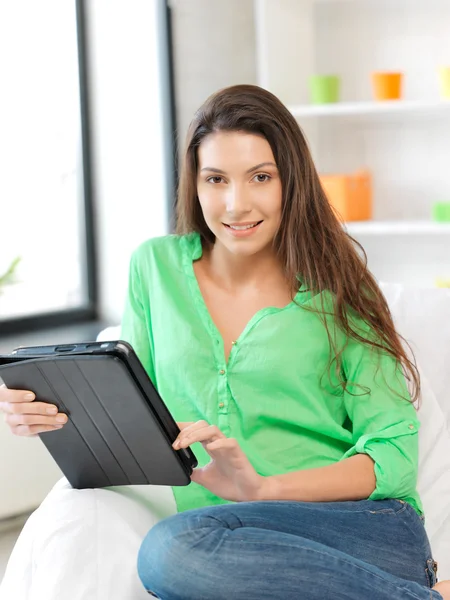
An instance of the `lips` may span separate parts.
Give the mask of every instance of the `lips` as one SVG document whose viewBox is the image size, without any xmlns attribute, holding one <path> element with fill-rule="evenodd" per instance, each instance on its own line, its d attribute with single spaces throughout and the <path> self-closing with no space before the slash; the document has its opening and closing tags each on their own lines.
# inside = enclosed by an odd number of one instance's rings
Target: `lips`
<svg viewBox="0 0 450 600">
<path fill-rule="evenodd" d="M 260 221 L 241 223 L 236 223 L 228 224 L 224 223 L 225 226 L 235 231 L 245 231 L 253 228 L 257 226 L 262 223 L 262 220 Z"/>
</svg>

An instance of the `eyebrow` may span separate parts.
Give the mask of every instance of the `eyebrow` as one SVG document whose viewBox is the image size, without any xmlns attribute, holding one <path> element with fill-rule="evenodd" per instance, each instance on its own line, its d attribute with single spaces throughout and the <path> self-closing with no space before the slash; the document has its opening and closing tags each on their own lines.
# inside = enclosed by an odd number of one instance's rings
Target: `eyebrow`
<svg viewBox="0 0 450 600">
<path fill-rule="evenodd" d="M 265 166 L 272 166 L 276 168 L 277 168 L 276 164 L 272 162 L 268 161 L 270 162 L 264 162 L 254 166 L 247 170 L 246 173 L 250 173 L 261 168 Z M 205 167 L 200 170 L 203 171 L 208 171 L 220 174 L 226 174 L 226 172 L 220 169 L 215 168 L 211 167 Z"/>
</svg>

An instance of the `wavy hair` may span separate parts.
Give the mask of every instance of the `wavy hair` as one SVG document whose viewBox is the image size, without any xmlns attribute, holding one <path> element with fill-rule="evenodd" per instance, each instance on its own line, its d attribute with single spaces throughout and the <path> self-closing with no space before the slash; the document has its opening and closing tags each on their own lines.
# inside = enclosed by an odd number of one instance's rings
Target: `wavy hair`
<svg viewBox="0 0 450 600">
<path fill-rule="evenodd" d="M 291 286 L 293 296 L 298 292 L 300 278 L 303 285 L 320 295 L 322 307 L 314 309 L 325 325 L 330 345 L 330 369 L 333 362 L 340 384 L 345 389 L 347 384 L 342 373 L 342 354 L 346 346 L 337 348 L 336 335 L 330 329 L 328 315 L 332 315 L 336 324 L 346 335 L 381 352 L 390 354 L 402 368 L 407 379 L 412 385 L 412 401 L 416 400 L 420 392 L 420 377 L 413 357 L 405 348 L 403 339 L 396 331 L 388 305 L 375 279 L 367 267 L 367 257 L 361 245 L 346 232 L 327 199 L 323 189 L 304 135 L 294 117 L 276 96 L 264 89 L 251 85 L 237 85 L 220 90 L 209 97 L 196 113 L 189 128 L 180 176 L 177 203 L 177 234 L 199 233 L 204 244 L 214 244 L 215 238 L 204 219 L 197 194 L 198 148 L 207 135 L 219 131 L 239 131 L 263 136 L 270 145 L 279 171 L 282 187 L 282 213 L 280 226 L 274 241 L 274 248 L 285 270 L 286 277 Z M 331 312 L 323 306 L 323 291 L 329 291 L 333 300 Z M 357 316 L 370 328 L 368 333 L 356 325 Z"/>
</svg>

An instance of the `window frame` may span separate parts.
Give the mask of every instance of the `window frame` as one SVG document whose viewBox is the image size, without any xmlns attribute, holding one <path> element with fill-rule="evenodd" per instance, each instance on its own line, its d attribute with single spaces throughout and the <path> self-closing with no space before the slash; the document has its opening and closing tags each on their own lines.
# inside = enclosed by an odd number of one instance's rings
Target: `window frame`
<svg viewBox="0 0 450 600">
<path fill-rule="evenodd" d="M 89 82 L 87 62 L 88 52 L 86 31 L 85 0 L 75 0 L 76 8 L 76 18 L 75 23 L 77 38 L 78 69 L 79 74 L 82 168 L 84 199 L 83 206 L 85 218 L 85 232 L 84 247 L 86 259 L 83 271 L 85 277 L 87 292 L 87 304 L 79 308 L 40 313 L 0 320 L 0 335 L 7 335 L 38 330 L 81 322 L 96 320 L 98 315 L 97 257 L 95 243 L 91 159 L 91 147 L 89 103 Z"/>
<path fill-rule="evenodd" d="M 86 0 L 74 0 L 76 7 L 77 49 L 78 59 L 81 129 L 82 167 L 84 197 L 83 201 L 85 229 L 84 249 L 86 260 L 83 270 L 87 289 L 87 303 L 82 307 L 29 315 L 0 320 L 0 337 L 48 329 L 56 327 L 91 322 L 99 320 L 98 301 L 99 297 L 98 284 L 98 261 L 96 244 L 95 211 L 95 199 L 93 189 L 91 132 L 90 117 L 89 43 L 87 36 L 88 27 L 86 15 Z M 174 77 L 171 8 L 168 0 L 164 0 L 164 18 L 165 31 L 160 43 L 167 44 L 165 65 L 167 69 L 169 101 L 170 107 L 168 128 L 171 139 L 167 139 L 168 161 L 173 160 L 172 164 L 167 164 L 167 175 L 171 178 L 169 189 L 175 190 L 178 178 Z M 173 230 L 175 206 L 171 204 L 169 212 L 169 228 Z"/>
</svg>

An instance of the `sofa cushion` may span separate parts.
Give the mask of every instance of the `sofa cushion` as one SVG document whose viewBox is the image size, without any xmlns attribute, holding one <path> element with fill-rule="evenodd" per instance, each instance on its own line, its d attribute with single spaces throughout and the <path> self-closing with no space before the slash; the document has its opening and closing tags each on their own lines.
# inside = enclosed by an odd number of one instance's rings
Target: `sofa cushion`
<svg viewBox="0 0 450 600">
<path fill-rule="evenodd" d="M 440 579 L 450 579 L 450 436 L 442 409 L 425 374 L 421 370 L 421 382 L 422 386 L 421 401 L 418 415 L 421 425 L 419 432 L 419 474 L 417 488 L 423 502 L 425 517 L 425 525 L 430 541 L 434 557 L 439 566 L 438 573 Z"/>
<path fill-rule="evenodd" d="M 399 284 L 393 284 L 381 283 L 381 288 L 387 300 L 398 330 L 410 344 L 419 364 L 426 375 L 445 416 L 447 427 L 450 431 L 450 289 L 440 288 L 432 289 L 409 288 Z"/>
</svg>

